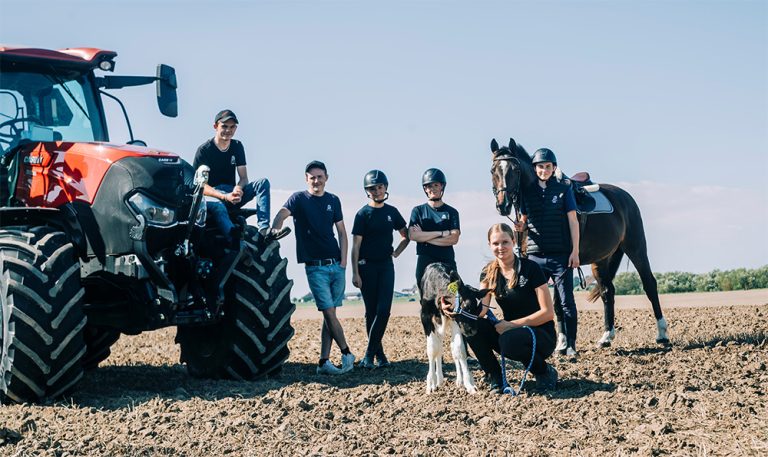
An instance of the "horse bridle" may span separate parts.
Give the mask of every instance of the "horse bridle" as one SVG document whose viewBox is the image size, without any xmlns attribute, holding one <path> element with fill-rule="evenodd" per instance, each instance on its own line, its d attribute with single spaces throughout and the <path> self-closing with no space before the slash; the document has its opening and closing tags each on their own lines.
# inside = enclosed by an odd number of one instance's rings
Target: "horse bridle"
<svg viewBox="0 0 768 457">
<path fill-rule="evenodd" d="M 521 162 L 517 157 L 507 154 L 506 154 L 493 158 L 493 162 L 508 161 L 513 162 L 517 164 L 517 166 L 512 168 L 513 172 L 519 177 L 517 181 L 518 185 L 517 189 L 514 189 L 514 192 L 511 196 L 514 201 L 519 193 L 520 180 L 519 178 L 521 174 Z M 506 181 L 505 179 L 505 185 L 500 188 L 492 187 L 492 191 L 495 198 L 501 192 L 507 192 Z"/>
</svg>

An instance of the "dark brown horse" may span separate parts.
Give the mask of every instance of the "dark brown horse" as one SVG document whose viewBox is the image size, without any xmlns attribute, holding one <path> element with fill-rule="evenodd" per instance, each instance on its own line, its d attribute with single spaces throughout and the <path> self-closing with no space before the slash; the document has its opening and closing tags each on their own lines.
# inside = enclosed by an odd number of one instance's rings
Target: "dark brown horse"
<svg viewBox="0 0 768 457">
<path fill-rule="evenodd" d="M 591 264 L 593 274 L 598 286 L 590 292 L 589 300 L 594 301 L 600 296 L 604 304 L 604 316 L 605 332 L 598 342 L 598 346 L 609 346 L 615 335 L 614 318 L 614 300 L 615 290 L 613 282 L 623 256 L 627 255 L 635 267 L 641 279 L 646 294 L 652 305 L 658 331 L 656 342 L 663 344 L 668 344 L 667 325 L 660 307 L 656 281 L 652 273 L 647 253 L 647 247 L 640 210 L 632 197 L 621 188 L 608 184 L 599 184 L 600 189 L 613 206 L 614 212 L 589 215 L 581 229 L 579 250 L 581 264 Z M 501 215 L 509 217 L 513 210 L 519 215 L 521 188 L 537 182 L 531 156 L 511 138 L 508 146 L 500 147 L 494 138 L 491 143 L 493 164 L 491 170 L 493 189 L 496 200 L 496 208 Z"/>
</svg>

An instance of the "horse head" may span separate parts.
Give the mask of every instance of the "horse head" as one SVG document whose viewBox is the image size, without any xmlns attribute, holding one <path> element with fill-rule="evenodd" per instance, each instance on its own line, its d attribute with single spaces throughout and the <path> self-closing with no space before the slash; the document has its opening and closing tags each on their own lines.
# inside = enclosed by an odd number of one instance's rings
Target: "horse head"
<svg viewBox="0 0 768 457">
<path fill-rule="evenodd" d="M 492 162 L 491 172 L 492 180 L 492 188 L 496 203 L 496 208 L 501 216 L 510 216 L 513 208 L 517 212 L 520 207 L 520 187 L 533 179 L 533 169 L 530 158 L 523 148 L 516 144 L 514 140 L 510 138 L 509 145 L 500 147 L 495 139 L 491 140 Z"/>
</svg>

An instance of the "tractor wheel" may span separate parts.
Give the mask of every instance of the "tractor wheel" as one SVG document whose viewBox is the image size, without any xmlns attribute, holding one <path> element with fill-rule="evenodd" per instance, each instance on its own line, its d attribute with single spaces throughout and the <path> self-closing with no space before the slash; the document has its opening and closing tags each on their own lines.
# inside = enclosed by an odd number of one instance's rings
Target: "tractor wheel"
<svg viewBox="0 0 768 457">
<path fill-rule="evenodd" d="M 81 360 L 86 351 L 83 335 L 86 320 L 82 307 L 83 289 L 80 282 L 80 267 L 73 247 L 65 234 L 47 227 L 0 229 L 0 400 L 15 402 L 38 402 L 58 397 L 70 391 L 83 375 Z"/>
<path fill-rule="evenodd" d="M 288 342 L 295 332 L 289 320 L 296 307 L 290 300 L 290 292 L 293 282 L 286 277 L 287 259 L 280 257 L 278 244 L 275 240 L 260 250 L 257 241 L 258 234 L 255 228 L 247 227 L 245 239 L 247 252 L 241 257 L 225 287 L 224 315 L 221 321 L 214 325 L 178 327 L 176 340 L 181 346 L 181 362 L 187 364 L 188 373 L 192 376 L 206 378 L 228 378 L 242 380 L 250 380 L 277 372 L 289 355 Z"/>
<path fill-rule="evenodd" d="M 86 346 L 86 353 L 82 359 L 81 364 L 85 370 L 92 370 L 98 367 L 99 363 L 107 359 L 111 352 L 110 348 L 120 337 L 120 332 L 113 330 L 90 325 L 86 325 L 84 332 L 84 338 Z"/>
</svg>

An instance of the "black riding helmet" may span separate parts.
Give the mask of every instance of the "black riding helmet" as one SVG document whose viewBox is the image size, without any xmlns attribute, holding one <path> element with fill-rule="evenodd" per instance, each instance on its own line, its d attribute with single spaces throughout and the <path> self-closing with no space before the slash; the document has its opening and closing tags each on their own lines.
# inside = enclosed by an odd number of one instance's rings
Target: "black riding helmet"
<svg viewBox="0 0 768 457">
<path fill-rule="evenodd" d="M 375 186 L 381 184 L 388 186 L 388 180 L 386 176 L 382 171 L 378 170 L 371 170 L 365 175 L 363 183 L 363 187 L 367 189 L 367 188 Z"/>
<path fill-rule="evenodd" d="M 554 166 L 557 166 L 557 160 L 555 155 L 550 149 L 546 148 L 539 148 L 534 154 L 532 160 L 532 164 L 535 165 L 538 163 L 548 162 L 552 162 Z"/>
<path fill-rule="evenodd" d="M 440 170 L 436 168 L 430 168 L 424 172 L 422 179 L 422 187 L 436 182 L 442 183 L 444 187 L 447 183 L 444 173 Z"/>
<path fill-rule="evenodd" d="M 422 187 L 426 186 L 433 183 L 442 183 L 442 189 L 440 197 L 437 199 L 431 199 L 437 201 L 441 200 L 444 193 L 447 182 L 446 178 L 443 172 L 436 168 L 430 168 L 423 173 L 422 180 Z M 425 189 L 425 195 L 428 195 L 426 191 Z"/>
<path fill-rule="evenodd" d="M 385 189 L 388 188 L 388 180 L 386 176 L 382 171 L 378 170 L 370 170 L 364 177 L 363 186 L 366 191 L 366 195 L 370 198 L 377 203 L 382 203 L 388 199 L 390 193 L 386 192 L 384 198 L 380 200 L 373 199 L 372 195 L 367 192 L 368 188 L 381 184 L 385 186 Z"/>
</svg>

